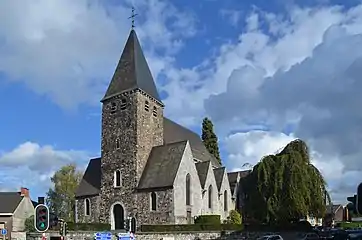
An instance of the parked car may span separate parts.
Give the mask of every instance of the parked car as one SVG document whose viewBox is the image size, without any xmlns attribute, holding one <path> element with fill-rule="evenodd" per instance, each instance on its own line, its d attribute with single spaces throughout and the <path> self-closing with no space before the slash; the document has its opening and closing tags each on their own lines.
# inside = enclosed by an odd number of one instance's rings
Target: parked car
<svg viewBox="0 0 362 240">
<path fill-rule="evenodd" d="M 305 235 L 299 240 L 319 240 L 320 238 L 318 234 L 314 233 L 309 233 Z"/>
<path fill-rule="evenodd" d="M 264 236 L 260 238 L 256 239 L 259 240 L 283 240 L 283 238 L 279 235 L 268 235 Z"/>
</svg>

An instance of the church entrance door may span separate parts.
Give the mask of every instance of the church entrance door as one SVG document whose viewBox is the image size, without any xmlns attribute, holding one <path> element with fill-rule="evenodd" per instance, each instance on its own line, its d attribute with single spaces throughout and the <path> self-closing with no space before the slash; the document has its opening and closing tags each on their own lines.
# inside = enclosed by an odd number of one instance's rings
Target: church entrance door
<svg viewBox="0 0 362 240">
<path fill-rule="evenodd" d="M 124 229 L 124 211 L 123 207 L 119 204 L 115 204 L 117 205 L 114 205 L 113 210 L 114 222 L 115 230 Z"/>
</svg>

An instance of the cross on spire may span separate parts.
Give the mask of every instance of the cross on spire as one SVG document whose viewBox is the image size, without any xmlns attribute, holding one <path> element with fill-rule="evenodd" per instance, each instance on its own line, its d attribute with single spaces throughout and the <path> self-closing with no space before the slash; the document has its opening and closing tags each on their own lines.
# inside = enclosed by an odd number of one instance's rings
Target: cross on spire
<svg viewBox="0 0 362 240">
<path fill-rule="evenodd" d="M 132 15 L 127 19 L 132 19 L 132 31 L 134 29 L 135 25 L 135 17 L 139 14 L 135 14 L 135 9 L 136 8 L 132 7 Z"/>
</svg>

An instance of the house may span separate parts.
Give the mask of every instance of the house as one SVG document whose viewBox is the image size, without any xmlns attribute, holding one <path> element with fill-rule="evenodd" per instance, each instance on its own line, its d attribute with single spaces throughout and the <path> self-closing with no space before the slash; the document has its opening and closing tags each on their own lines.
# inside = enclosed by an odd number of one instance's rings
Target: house
<svg viewBox="0 0 362 240">
<path fill-rule="evenodd" d="M 8 234 L 9 240 L 11 237 L 11 233 L 24 231 L 25 225 L 25 220 L 34 214 L 34 207 L 32 202 L 30 198 L 29 192 L 30 191 L 26 188 L 21 187 L 20 192 L 0 192 L 0 228 L 2 229 L 4 228 L 8 230 Z"/>
<path fill-rule="evenodd" d="M 101 156 L 90 160 L 76 193 L 76 222 L 93 222 L 110 223 L 112 229 L 124 229 L 124 219 L 131 217 L 137 221 L 137 226 L 144 224 L 181 224 L 192 223 L 195 216 L 209 214 L 215 214 L 220 215 L 222 220 L 227 219 L 230 210 L 235 209 L 235 205 L 232 199 L 235 194 L 231 189 L 227 171 L 207 150 L 198 134 L 163 116 L 165 106 L 160 97 L 135 31 L 132 29 L 109 86 L 102 101 L 101 150 Z"/>
<path fill-rule="evenodd" d="M 323 220 L 323 225 L 327 226 L 331 226 L 337 224 L 335 223 L 346 221 L 348 217 L 348 212 L 347 214 L 348 209 L 343 206 L 344 205 L 338 204 L 336 205 L 328 205 L 327 207 L 325 216 Z"/>
</svg>

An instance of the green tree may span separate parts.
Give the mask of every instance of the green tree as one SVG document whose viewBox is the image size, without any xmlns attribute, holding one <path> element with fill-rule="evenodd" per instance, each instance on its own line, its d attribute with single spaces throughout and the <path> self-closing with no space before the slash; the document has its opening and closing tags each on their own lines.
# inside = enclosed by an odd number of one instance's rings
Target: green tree
<svg viewBox="0 0 362 240">
<path fill-rule="evenodd" d="M 77 169 L 76 164 L 69 164 L 64 166 L 56 172 L 51 179 L 53 187 L 48 190 L 46 202 L 49 207 L 51 212 L 55 213 L 58 217 L 63 219 L 67 221 L 74 221 L 75 217 L 75 211 L 74 213 L 75 205 L 75 193 L 81 179 L 82 175 Z"/>
<path fill-rule="evenodd" d="M 319 170 L 311 163 L 307 146 L 302 140 L 295 140 L 290 143 L 278 154 L 264 157 L 258 164 L 254 166 L 252 172 L 241 182 L 241 186 L 246 195 L 245 203 L 244 216 L 251 220 L 267 223 L 274 222 L 287 222 L 311 215 L 318 217 L 322 217 L 325 215 L 327 199 L 330 203 L 330 198 L 326 190 L 326 184 Z"/>
<path fill-rule="evenodd" d="M 214 129 L 213 124 L 211 120 L 207 118 L 204 118 L 202 124 L 202 138 L 203 142 L 207 149 L 218 161 L 221 165 L 220 151 L 219 153 L 218 139 L 215 133 L 214 134 Z"/>
<path fill-rule="evenodd" d="M 25 220 L 25 231 L 28 232 L 35 232 L 34 221 L 34 216 L 35 215 L 31 216 Z"/>
</svg>

